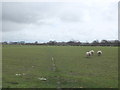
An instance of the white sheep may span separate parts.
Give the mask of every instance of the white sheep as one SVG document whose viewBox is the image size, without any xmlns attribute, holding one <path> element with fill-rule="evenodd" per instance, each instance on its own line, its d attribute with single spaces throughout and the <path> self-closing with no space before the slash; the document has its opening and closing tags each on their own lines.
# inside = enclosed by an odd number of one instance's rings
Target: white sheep
<svg viewBox="0 0 120 90">
<path fill-rule="evenodd" d="M 89 51 L 91 52 L 91 55 L 94 55 L 94 50 Z"/>
<path fill-rule="evenodd" d="M 91 56 L 91 52 L 89 51 L 87 52 L 86 53 L 86 57 L 90 57 Z"/>
<path fill-rule="evenodd" d="M 102 51 L 98 50 L 100 51 L 97 51 L 97 55 L 99 56 L 102 55 Z"/>
</svg>

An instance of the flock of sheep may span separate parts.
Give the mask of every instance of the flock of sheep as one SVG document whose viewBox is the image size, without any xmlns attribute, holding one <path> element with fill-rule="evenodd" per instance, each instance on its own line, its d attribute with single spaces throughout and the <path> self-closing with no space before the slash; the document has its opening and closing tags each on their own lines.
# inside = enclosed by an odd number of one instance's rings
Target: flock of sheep
<svg viewBox="0 0 120 90">
<path fill-rule="evenodd" d="M 86 57 L 89 57 L 94 55 L 95 51 L 93 50 L 88 51 L 86 53 Z M 102 55 L 102 51 L 98 50 L 100 51 L 97 51 L 97 55 L 99 56 Z"/>
</svg>

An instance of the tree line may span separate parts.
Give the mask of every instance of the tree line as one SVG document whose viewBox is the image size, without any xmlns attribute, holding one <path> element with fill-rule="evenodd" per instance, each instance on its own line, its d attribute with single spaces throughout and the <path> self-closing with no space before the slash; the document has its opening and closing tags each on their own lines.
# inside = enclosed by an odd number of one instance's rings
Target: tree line
<svg viewBox="0 0 120 90">
<path fill-rule="evenodd" d="M 76 41 L 70 40 L 72 41 L 64 42 L 51 41 L 44 43 L 40 43 L 37 41 L 36 41 L 33 43 L 26 43 L 25 41 L 15 42 L 6 42 L 8 41 L 2 42 L 2 45 L 45 45 L 58 46 L 119 46 L 120 45 L 120 41 L 118 40 L 102 40 L 99 42 L 98 40 L 94 40 L 94 41 L 90 43 L 91 42 L 84 42 Z"/>
</svg>

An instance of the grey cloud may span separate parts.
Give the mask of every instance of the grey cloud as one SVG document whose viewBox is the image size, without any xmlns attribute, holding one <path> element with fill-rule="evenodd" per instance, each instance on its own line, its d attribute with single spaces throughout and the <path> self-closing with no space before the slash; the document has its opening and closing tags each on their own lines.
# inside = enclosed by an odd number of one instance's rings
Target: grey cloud
<svg viewBox="0 0 120 90">
<path fill-rule="evenodd" d="M 86 3 L 85 1 L 81 1 L 85 3 L 62 3 L 56 2 L 58 3 L 53 2 L 49 3 L 50 2 L 45 3 L 41 2 L 37 3 L 3 3 L 3 34 L 4 40 L 34 40 L 46 41 L 53 40 L 60 40 L 58 41 L 64 40 L 68 40 L 72 39 L 85 41 L 88 40 L 99 39 L 99 40 L 103 38 L 109 39 L 114 38 L 116 37 L 117 25 L 117 21 L 116 14 L 117 16 L 116 6 L 114 9 L 111 2 L 107 4 L 103 2 L 104 3 L 98 3 L 94 5 L 93 3 Z"/>
<path fill-rule="evenodd" d="M 3 32 L 6 32 L 11 31 L 9 32 L 13 31 L 17 31 L 21 30 L 26 27 L 26 24 L 20 24 L 19 26 L 19 23 L 8 21 L 2 21 L 2 28 Z"/>
<path fill-rule="evenodd" d="M 52 3 L 26 3 L 20 2 L 22 3 L 3 3 L 3 11 L 2 9 L 3 13 L 2 11 L 3 20 L 10 21 L 18 23 L 33 23 L 40 19 L 47 18 L 45 17 L 49 18 L 54 17 L 59 17 L 63 20 L 68 21 L 66 20 L 71 21 L 77 21 L 79 20 L 78 15 L 77 17 L 78 12 L 75 12 L 78 11 L 79 7 L 74 9 L 77 9 L 75 10 L 77 11 L 72 11 L 71 13 L 70 9 L 68 12 L 68 9 L 70 6 L 73 8 L 75 8 L 70 5 L 73 5 L 70 3 L 68 3 L 68 6 L 64 7 L 64 5 L 67 5 L 67 3 L 54 3 L 56 2 Z"/>
<path fill-rule="evenodd" d="M 0 21 L 2 21 L 2 3 L 0 1 Z"/>
<path fill-rule="evenodd" d="M 62 15 L 60 19 L 63 21 L 72 22 L 78 22 L 82 21 L 78 15 L 74 13 L 64 13 L 66 14 Z M 81 16 L 81 18 L 82 18 L 82 17 Z"/>
<path fill-rule="evenodd" d="M 120 2 L 119 0 L 118 7 L 118 37 L 120 41 Z"/>
<path fill-rule="evenodd" d="M 3 20 L 5 20 L 21 23 L 29 23 L 34 22 L 39 19 L 43 18 L 48 14 L 50 13 L 48 13 L 50 9 L 49 7 L 51 6 L 47 3 L 30 3 L 24 2 L 14 3 L 10 2 L 12 3 L 5 3 L 7 2 L 3 3 L 3 11 L 2 9 L 3 13 L 2 11 Z"/>
<path fill-rule="evenodd" d="M 78 22 L 79 20 L 79 16 L 77 14 L 76 10 L 80 9 L 75 7 L 75 8 L 75 10 L 71 12 L 72 11 L 68 9 L 70 8 L 74 8 L 74 7 L 69 7 L 74 4 L 68 3 L 68 6 L 67 3 L 48 3 L 50 2 L 46 3 L 27 3 L 23 2 L 19 3 L 5 3 L 7 2 L 3 3 L 2 13 L 3 27 L 3 31 L 8 31 L 19 30 L 25 28 L 23 24 L 28 24 L 29 27 L 30 24 L 39 25 L 49 25 L 54 24 L 54 18 L 57 18 L 62 20 L 60 21 L 74 22 Z M 67 5 L 66 7 L 64 6 Z"/>
<path fill-rule="evenodd" d="M 3 18 L 2 16 L 3 20 L 10 21 L 18 23 L 29 23 L 34 22 L 37 18 L 38 17 L 36 12 L 34 10 L 31 5 L 27 5 L 24 3 L 3 3 L 3 8 L 2 12 L 3 10 L 2 14 Z"/>
</svg>

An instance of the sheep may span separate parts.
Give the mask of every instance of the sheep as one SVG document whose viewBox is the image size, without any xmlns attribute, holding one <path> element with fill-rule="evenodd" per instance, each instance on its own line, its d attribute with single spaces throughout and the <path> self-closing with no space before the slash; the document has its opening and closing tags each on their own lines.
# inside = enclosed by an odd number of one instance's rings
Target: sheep
<svg viewBox="0 0 120 90">
<path fill-rule="evenodd" d="M 97 55 L 99 56 L 102 55 L 102 51 L 98 50 L 100 51 L 97 51 Z"/>
<path fill-rule="evenodd" d="M 94 50 L 89 51 L 91 52 L 91 55 L 94 55 Z"/>
<path fill-rule="evenodd" d="M 89 51 L 87 52 L 86 53 L 86 57 L 87 57 L 91 56 L 91 52 Z"/>
</svg>

